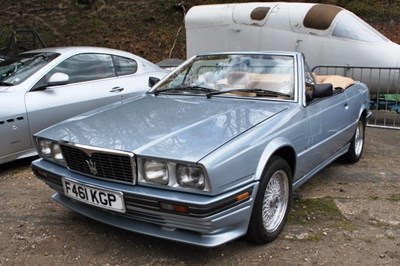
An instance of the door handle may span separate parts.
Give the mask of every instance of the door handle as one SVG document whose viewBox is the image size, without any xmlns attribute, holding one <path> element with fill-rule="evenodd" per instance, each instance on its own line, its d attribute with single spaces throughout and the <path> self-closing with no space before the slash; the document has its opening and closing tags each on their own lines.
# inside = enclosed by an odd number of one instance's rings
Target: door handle
<svg viewBox="0 0 400 266">
<path fill-rule="evenodd" d="M 124 88 L 119 87 L 115 87 L 111 89 L 110 92 L 120 92 L 124 90 Z"/>
<path fill-rule="evenodd" d="M 344 109 L 347 110 L 349 109 L 348 103 L 345 103 L 344 105 Z"/>
</svg>

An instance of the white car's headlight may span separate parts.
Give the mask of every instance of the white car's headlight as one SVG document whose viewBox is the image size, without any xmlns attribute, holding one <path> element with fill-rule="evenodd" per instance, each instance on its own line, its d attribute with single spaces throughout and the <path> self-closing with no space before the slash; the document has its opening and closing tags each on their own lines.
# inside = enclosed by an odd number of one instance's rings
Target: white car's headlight
<svg viewBox="0 0 400 266">
<path fill-rule="evenodd" d="M 198 189 L 202 190 L 205 186 L 205 177 L 202 168 L 195 166 L 184 165 L 178 164 L 177 167 L 177 182 L 181 187 L 185 187 Z"/>
<path fill-rule="evenodd" d="M 149 160 L 144 162 L 144 179 L 148 182 L 163 185 L 167 185 L 169 181 L 169 175 L 168 168 L 167 164 L 159 161 L 153 160 Z"/>
<path fill-rule="evenodd" d="M 62 153 L 60 145 L 56 142 L 45 139 L 39 138 L 36 139 L 38 155 L 43 158 L 54 162 L 63 165 L 65 165 L 65 161 L 63 156 Z"/>
</svg>

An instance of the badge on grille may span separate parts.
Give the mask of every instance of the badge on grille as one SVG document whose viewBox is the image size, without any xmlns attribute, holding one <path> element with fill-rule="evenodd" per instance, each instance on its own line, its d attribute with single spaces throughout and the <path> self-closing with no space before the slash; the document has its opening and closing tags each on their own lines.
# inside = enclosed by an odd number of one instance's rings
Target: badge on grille
<svg viewBox="0 0 400 266">
<path fill-rule="evenodd" d="M 91 173 L 91 174 L 96 175 L 98 174 L 98 172 L 96 168 L 96 162 L 91 160 L 90 158 L 89 160 L 85 160 L 88 166 Z"/>
</svg>

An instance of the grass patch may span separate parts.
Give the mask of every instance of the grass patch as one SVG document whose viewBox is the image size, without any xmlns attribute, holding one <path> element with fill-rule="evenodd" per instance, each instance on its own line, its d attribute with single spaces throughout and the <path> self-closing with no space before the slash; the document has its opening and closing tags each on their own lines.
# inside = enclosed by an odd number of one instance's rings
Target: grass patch
<svg viewBox="0 0 400 266">
<path fill-rule="evenodd" d="M 378 200 L 379 198 L 379 196 L 372 196 L 372 195 L 368 197 L 368 199 L 373 200 Z"/>
<path fill-rule="evenodd" d="M 347 231 L 352 232 L 358 229 L 358 227 L 352 223 L 351 222 L 350 220 L 346 219 L 342 220 L 344 221 L 340 221 L 336 223 L 336 227 L 340 228 Z"/>
<path fill-rule="evenodd" d="M 391 195 L 386 199 L 393 202 L 400 202 L 400 194 L 393 194 Z"/>
<path fill-rule="evenodd" d="M 347 219 L 343 216 L 334 201 L 331 197 L 325 197 L 323 198 L 294 198 L 292 202 L 292 207 L 288 219 L 288 223 L 294 224 L 309 225 L 309 226 L 314 225 L 320 224 L 326 227 L 341 228 L 345 230 L 352 231 L 355 229 L 355 226 Z"/>
<path fill-rule="evenodd" d="M 311 236 L 310 237 L 308 240 L 315 241 L 317 242 L 321 240 L 322 238 L 321 234 L 315 234 Z"/>
</svg>

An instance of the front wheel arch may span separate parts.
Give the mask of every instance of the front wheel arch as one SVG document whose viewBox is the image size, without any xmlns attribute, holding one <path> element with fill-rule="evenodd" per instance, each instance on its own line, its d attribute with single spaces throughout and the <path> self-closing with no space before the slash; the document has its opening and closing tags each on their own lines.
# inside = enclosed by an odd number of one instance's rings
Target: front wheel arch
<svg viewBox="0 0 400 266">
<path fill-rule="evenodd" d="M 278 138 L 266 145 L 262 154 L 259 159 L 257 167 L 255 174 L 255 180 L 260 180 L 265 169 L 265 167 L 269 160 L 274 156 L 278 156 L 284 159 L 289 164 L 293 177 L 295 174 L 297 163 L 297 156 L 295 151 L 287 138 Z"/>
</svg>

